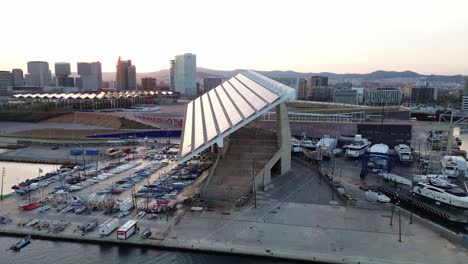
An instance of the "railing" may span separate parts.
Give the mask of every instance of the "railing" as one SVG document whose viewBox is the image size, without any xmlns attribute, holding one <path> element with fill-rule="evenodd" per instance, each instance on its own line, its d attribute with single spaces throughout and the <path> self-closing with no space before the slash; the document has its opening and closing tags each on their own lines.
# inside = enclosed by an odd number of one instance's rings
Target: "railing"
<svg viewBox="0 0 468 264">
<path fill-rule="evenodd" d="M 289 112 L 288 117 L 289 121 L 298 122 L 356 122 L 360 122 L 365 121 L 366 116 L 365 112 L 354 112 L 339 114 L 325 114 L 303 113 L 299 113 Z M 264 114 L 260 118 L 261 121 L 276 121 L 276 112 L 269 112 Z"/>
</svg>

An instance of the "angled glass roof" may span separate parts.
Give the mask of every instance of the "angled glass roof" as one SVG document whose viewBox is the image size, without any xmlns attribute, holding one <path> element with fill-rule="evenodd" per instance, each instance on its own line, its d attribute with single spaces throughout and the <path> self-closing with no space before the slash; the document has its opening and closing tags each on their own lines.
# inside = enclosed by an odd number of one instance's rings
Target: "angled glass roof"
<svg viewBox="0 0 468 264">
<path fill-rule="evenodd" d="M 295 94 L 295 90 L 291 88 L 257 73 L 252 71 L 247 71 L 240 73 L 213 89 L 187 104 L 184 126 L 182 133 L 182 137 L 179 152 L 179 162 L 182 163 L 188 160 L 214 144 L 222 145 L 223 139 L 230 134 L 273 108 L 284 101 L 293 99 Z"/>
</svg>

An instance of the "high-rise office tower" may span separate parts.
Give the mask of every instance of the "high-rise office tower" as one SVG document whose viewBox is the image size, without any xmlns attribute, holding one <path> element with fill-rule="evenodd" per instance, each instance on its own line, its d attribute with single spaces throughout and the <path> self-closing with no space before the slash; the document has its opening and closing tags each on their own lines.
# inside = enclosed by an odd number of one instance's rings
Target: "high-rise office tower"
<svg viewBox="0 0 468 264">
<path fill-rule="evenodd" d="M 75 86 L 74 78 L 70 77 L 71 72 L 71 68 L 70 63 L 62 62 L 57 62 L 59 63 L 55 63 L 55 73 L 57 81 L 57 85 L 60 86 L 67 87 L 71 87 Z"/>
<path fill-rule="evenodd" d="M 170 73 L 169 77 L 170 89 L 171 91 L 175 91 L 175 81 L 174 76 L 175 64 L 175 60 L 170 60 Z"/>
<path fill-rule="evenodd" d="M 128 68 L 128 90 L 136 90 L 137 86 L 136 71 L 136 67 L 134 65 L 130 65 Z"/>
<path fill-rule="evenodd" d="M 11 75 L 12 86 L 24 86 L 25 84 L 25 82 L 22 69 L 13 69 Z"/>
<path fill-rule="evenodd" d="M 101 90 L 102 86 L 102 77 L 101 62 L 77 62 L 77 68 L 78 74 L 80 77 L 76 79 L 76 83 L 78 87 L 80 87 L 83 91 L 88 92 L 97 92 Z"/>
<path fill-rule="evenodd" d="M 131 60 L 123 60 L 119 57 L 116 67 L 116 86 L 117 90 L 123 91 L 128 90 L 135 90 L 136 88 L 136 69 L 134 65 L 133 66 Z"/>
<path fill-rule="evenodd" d="M 56 63 L 55 64 L 55 72 L 56 76 L 69 76 L 71 73 L 71 68 L 70 63 L 62 62 L 58 62 Z"/>
<path fill-rule="evenodd" d="M 221 85 L 222 81 L 222 79 L 220 78 L 204 78 L 203 81 L 203 93 L 205 93 L 218 86 Z"/>
<path fill-rule="evenodd" d="M 310 80 L 310 83 L 311 87 L 324 86 L 328 86 L 328 77 L 318 76 L 312 76 Z"/>
<path fill-rule="evenodd" d="M 51 76 L 48 63 L 43 61 L 32 61 L 27 63 L 28 73 L 26 76 L 26 84 L 29 85 L 33 86 L 42 87 L 46 86 L 50 84 Z"/>
<path fill-rule="evenodd" d="M 8 91 L 8 87 L 9 89 L 12 85 L 11 73 L 8 71 L 0 71 L 0 96 L 4 96 L 7 95 Z"/>
<path fill-rule="evenodd" d="M 174 77 L 175 91 L 180 93 L 182 95 L 186 96 L 193 97 L 197 96 L 196 68 L 196 54 L 187 53 L 185 54 L 176 56 L 175 58 Z"/>
<path fill-rule="evenodd" d="M 464 87 L 462 101 L 462 110 L 464 111 L 468 111 L 468 76 L 465 76 L 464 79 Z"/>
</svg>

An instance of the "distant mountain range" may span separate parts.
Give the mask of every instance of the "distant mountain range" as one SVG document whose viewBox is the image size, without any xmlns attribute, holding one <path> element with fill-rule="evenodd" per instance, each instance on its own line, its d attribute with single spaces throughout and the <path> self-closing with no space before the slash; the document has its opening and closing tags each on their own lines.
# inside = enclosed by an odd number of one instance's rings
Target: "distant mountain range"
<svg viewBox="0 0 468 264">
<path fill-rule="evenodd" d="M 396 72 L 398 71 L 379 71 L 363 74 L 348 73 L 344 74 L 339 74 L 327 72 L 313 73 L 304 73 L 292 71 L 256 71 L 270 78 L 309 78 L 314 75 L 325 76 L 329 77 L 329 79 L 339 82 L 346 81 L 389 81 L 400 82 L 423 81 L 432 82 L 455 83 L 463 83 L 464 79 L 463 75 L 425 75 L 410 71 Z M 229 71 L 216 70 L 197 67 L 197 78 L 200 82 L 203 78 L 212 77 L 217 77 L 225 79 L 229 78 L 244 70 L 240 69 Z M 169 69 L 164 69 L 155 72 L 137 73 L 137 79 L 139 80 L 143 77 L 152 77 L 161 80 L 169 80 Z M 115 72 L 103 72 L 103 80 L 107 81 L 115 79 Z"/>
</svg>

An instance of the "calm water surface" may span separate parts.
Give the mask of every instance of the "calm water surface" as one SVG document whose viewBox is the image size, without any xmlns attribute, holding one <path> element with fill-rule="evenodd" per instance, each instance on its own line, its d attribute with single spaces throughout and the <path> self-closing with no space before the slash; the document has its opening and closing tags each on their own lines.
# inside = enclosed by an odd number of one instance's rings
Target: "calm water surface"
<svg viewBox="0 0 468 264">
<path fill-rule="evenodd" d="M 143 248 L 112 246 L 114 245 L 104 245 L 84 244 L 68 242 L 33 239 L 32 243 L 24 248 L 18 253 L 14 253 L 10 251 L 4 251 L 21 238 L 4 236 L 0 238 L 0 263 L 5 264 L 40 264 L 44 263 L 51 264 L 70 264 L 74 263 L 85 264 L 122 264 L 126 263 L 135 264 L 170 264 L 188 263 L 195 264 L 224 264 L 252 264 L 256 263 L 261 264 L 272 263 L 277 264 L 296 263 L 269 259 L 264 259 L 240 256 L 214 255 L 202 253 L 180 252 Z"/>
</svg>

